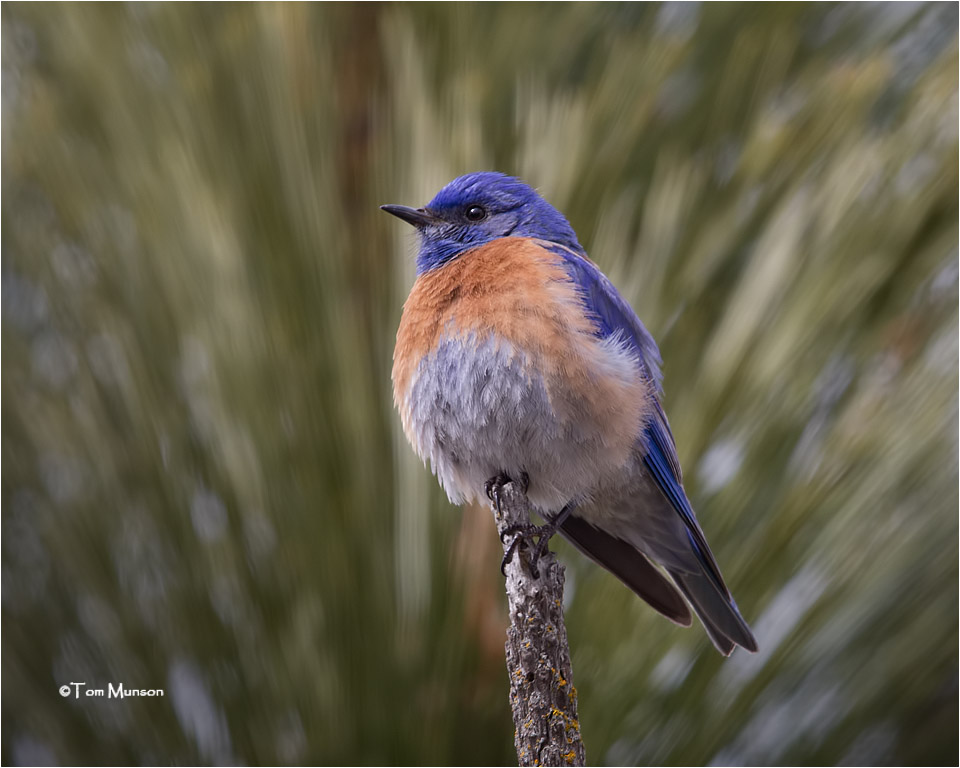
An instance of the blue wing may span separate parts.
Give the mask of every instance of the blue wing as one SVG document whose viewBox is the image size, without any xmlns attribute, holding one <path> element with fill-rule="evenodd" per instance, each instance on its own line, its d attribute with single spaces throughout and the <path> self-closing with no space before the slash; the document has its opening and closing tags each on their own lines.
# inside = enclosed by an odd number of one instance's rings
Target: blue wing
<svg viewBox="0 0 960 768">
<path fill-rule="evenodd" d="M 562 258 L 568 272 L 581 291 L 588 309 L 594 314 L 600 336 L 605 337 L 620 332 L 636 351 L 640 359 L 645 375 L 654 384 L 658 395 L 662 394 L 660 365 L 661 361 L 659 350 L 654 340 L 632 309 L 609 280 L 592 261 L 584 255 L 556 244 L 543 242 L 544 247 Z"/>
<path fill-rule="evenodd" d="M 732 598 L 682 487 L 682 477 L 673 437 L 659 399 L 662 394 L 659 351 L 656 344 L 632 309 L 602 272 L 583 254 L 552 243 L 541 244 L 562 259 L 568 273 L 580 289 L 587 310 L 594 315 L 598 336 L 605 337 L 616 334 L 633 347 L 640 361 L 642 373 L 652 385 L 655 406 L 651 419 L 638 439 L 645 449 L 643 459 L 647 472 L 659 488 L 668 504 L 644 511 L 647 524 L 676 513 L 679 526 L 667 525 L 667 531 L 644 539 L 663 555 L 663 565 L 697 614 L 714 644 L 721 653 L 729 655 L 737 644 L 752 652 L 757 650 L 756 640 Z M 660 610 L 665 611 L 651 597 L 660 597 L 653 587 L 661 586 L 644 579 L 639 594 Z M 648 532 L 660 527 L 652 524 Z"/>
<path fill-rule="evenodd" d="M 644 375 L 653 384 L 656 393 L 654 413 L 642 436 L 646 449 L 644 463 L 661 491 L 684 523 L 692 549 L 710 577 L 723 594 L 729 597 L 729 593 L 722 579 L 719 569 L 682 487 L 682 475 L 673 436 L 660 402 L 662 393 L 659 349 L 654 340 L 630 306 L 596 265 L 582 254 L 552 243 L 543 246 L 562 258 L 568 272 L 581 291 L 588 310 L 593 313 L 600 336 L 605 337 L 618 333 L 631 345 L 638 355 Z"/>
</svg>

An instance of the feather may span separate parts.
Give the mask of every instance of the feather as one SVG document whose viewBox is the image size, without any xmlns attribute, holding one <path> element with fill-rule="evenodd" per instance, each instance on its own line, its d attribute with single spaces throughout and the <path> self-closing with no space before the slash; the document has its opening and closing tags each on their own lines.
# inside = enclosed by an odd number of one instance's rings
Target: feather
<svg viewBox="0 0 960 768">
<path fill-rule="evenodd" d="M 688 607 L 671 582 L 642 554 L 629 544 L 597 528 L 573 514 L 562 523 L 560 531 L 576 548 L 612 573 L 644 600 L 668 619 L 682 626 L 690 626 L 692 619 Z"/>
<path fill-rule="evenodd" d="M 598 335 L 605 337 L 616 335 L 624 339 L 638 358 L 645 377 L 654 385 L 656 393 L 651 418 L 639 439 L 644 468 L 683 525 L 672 532 L 673 526 L 668 524 L 664 529 L 667 538 L 661 541 L 640 529 L 637 534 L 651 547 L 655 560 L 659 546 L 664 560 L 674 562 L 669 571 L 674 581 L 694 609 L 718 650 L 728 656 L 736 643 L 751 651 L 757 651 L 757 642 L 735 604 L 682 486 L 682 476 L 673 436 L 658 396 L 662 395 L 659 351 L 655 342 L 632 309 L 598 267 L 584 255 L 564 246 L 554 244 L 545 246 L 562 258 L 569 274 L 579 288 L 587 313 L 594 319 Z M 649 598 L 616 571 L 588 552 L 593 557 L 610 569 L 653 605 Z M 658 516 L 659 510 L 647 510 L 647 525 Z M 617 563 L 622 572 L 625 565 Z"/>
</svg>

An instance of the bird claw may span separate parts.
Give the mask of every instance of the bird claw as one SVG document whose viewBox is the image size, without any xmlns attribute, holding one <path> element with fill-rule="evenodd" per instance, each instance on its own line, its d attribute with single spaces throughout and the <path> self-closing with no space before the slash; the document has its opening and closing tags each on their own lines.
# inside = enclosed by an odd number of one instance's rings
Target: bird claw
<svg viewBox="0 0 960 768">
<path fill-rule="evenodd" d="M 497 501 L 496 497 L 505 485 L 515 481 L 504 472 L 502 470 L 484 482 L 484 490 L 486 495 L 490 501 Z M 517 481 L 519 484 L 523 493 L 526 494 L 529 487 L 529 474 L 522 470 Z"/>
<path fill-rule="evenodd" d="M 511 478 L 501 471 L 494 476 L 485 481 L 484 486 L 485 493 L 489 500 L 495 502 L 499 505 L 499 495 L 503 488 L 507 483 L 511 482 Z"/>
<path fill-rule="evenodd" d="M 526 523 L 507 526 L 500 533 L 500 542 L 505 545 L 507 537 L 514 536 L 504 554 L 500 567 L 501 573 L 505 575 L 506 566 L 511 562 L 518 549 L 525 543 L 537 539 L 529 558 L 530 574 L 536 579 L 540 578 L 538 562 L 549 550 L 549 541 L 572 510 L 574 506 L 571 502 L 553 520 L 541 526 Z M 502 516 L 501 495 L 503 487 L 514 480 L 501 471 L 485 482 L 484 489 L 487 496 L 496 506 L 498 515 Z M 525 495 L 529 487 L 529 476 L 525 471 L 520 473 L 518 481 Z"/>
<path fill-rule="evenodd" d="M 501 543 L 505 543 L 508 536 L 514 536 L 501 561 L 501 573 L 505 576 L 505 569 L 521 545 L 536 538 L 529 560 L 530 572 L 534 579 L 539 579 L 540 575 L 538 565 L 539 561 L 548 550 L 548 542 L 557 529 L 557 526 L 551 523 L 541 526 L 529 524 L 508 526 L 500 534 Z"/>
<path fill-rule="evenodd" d="M 494 476 L 485 481 L 484 486 L 484 490 L 486 495 L 489 500 L 495 503 L 498 515 L 502 515 L 501 500 L 501 494 L 504 486 L 509 483 L 514 482 L 519 482 L 522 491 L 525 495 L 529 487 L 529 476 L 524 470 L 520 473 L 518 481 L 515 481 L 504 472 L 500 471 Z"/>
<path fill-rule="evenodd" d="M 539 527 L 532 524 L 517 524 L 505 527 L 500 533 L 500 540 L 502 544 L 505 543 L 508 536 L 519 534 L 523 534 L 523 536 L 528 538 L 537 535 L 540 529 Z"/>
<path fill-rule="evenodd" d="M 501 571 L 505 576 L 505 567 L 512 559 L 519 546 L 524 542 L 537 538 L 529 559 L 530 572 L 534 579 L 539 579 L 539 561 L 549 550 L 549 541 L 577 506 L 571 501 L 552 520 L 541 526 L 529 524 L 519 524 L 506 527 L 500 534 L 501 543 L 505 543 L 505 538 L 510 535 L 515 536 L 505 553 L 501 565 Z"/>
<path fill-rule="evenodd" d="M 511 561 L 518 547 L 522 540 L 522 537 L 517 536 L 510 544 L 503 556 L 500 566 L 501 575 L 506 576 L 505 568 Z"/>
<path fill-rule="evenodd" d="M 528 473 L 525 471 L 521 471 L 519 479 L 520 486 L 522 491 L 525 496 L 529 488 L 529 483 L 530 481 Z"/>
</svg>

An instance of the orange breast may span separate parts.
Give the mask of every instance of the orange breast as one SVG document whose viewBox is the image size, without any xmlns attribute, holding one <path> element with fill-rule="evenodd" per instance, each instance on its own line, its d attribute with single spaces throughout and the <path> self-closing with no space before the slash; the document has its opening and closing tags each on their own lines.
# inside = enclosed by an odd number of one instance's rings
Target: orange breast
<svg viewBox="0 0 960 768">
<path fill-rule="evenodd" d="M 478 342 L 491 337 L 521 355 L 531 374 L 541 376 L 558 419 L 582 420 L 585 429 L 606 431 L 607 439 L 627 456 L 649 411 L 651 394 L 639 373 L 634 356 L 613 342 L 600 340 L 574 283 L 565 270 L 559 257 L 527 238 L 502 238 L 465 253 L 446 265 L 419 276 L 404 307 L 394 355 L 393 376 L 395 401 L 407 425 L 406 396 L 422 361 L 429 356 L 442 338 L 472 336 Z"/>
</svg>

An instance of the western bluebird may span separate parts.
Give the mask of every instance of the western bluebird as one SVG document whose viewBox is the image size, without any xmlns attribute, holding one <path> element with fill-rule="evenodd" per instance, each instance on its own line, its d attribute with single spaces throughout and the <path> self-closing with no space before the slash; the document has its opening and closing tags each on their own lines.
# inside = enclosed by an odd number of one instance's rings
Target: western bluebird
<svg viewBox="0 0 960 768">
<path fill-rule="evenodd" d="M 659 348 L 632 309 L 586 254 L 566 218 L 520 179 L 483 171 L 459 177 L 445 186 L 425 208 L 387 205 L 383 209 L 417 227 L 421 239 L 415 283 L 403 309 L 393 362 L 394 395 L 405 433 L 420 457 L 429 463 L 453 503 L 479 499 L 489 484 L 506 476 L 526 480 L 528 501 L 548 524 L 539 529 L 538 553 L 556 529 L 583 553 L 613 573 L 659 612 L 683 627 L 692 624 L 686 597 L 718 650 L 728 656 L 737 645 L 756 652 L 757 642 L 732 598 L 683 489 L 674 440 L 660 401 L 662 395 Z"/>
</svg>

